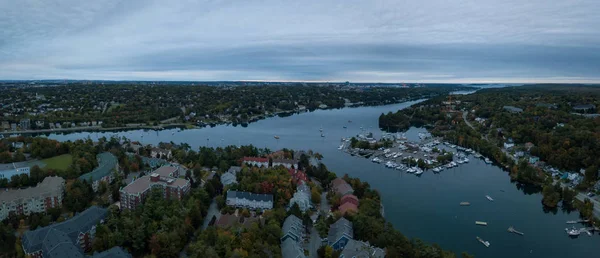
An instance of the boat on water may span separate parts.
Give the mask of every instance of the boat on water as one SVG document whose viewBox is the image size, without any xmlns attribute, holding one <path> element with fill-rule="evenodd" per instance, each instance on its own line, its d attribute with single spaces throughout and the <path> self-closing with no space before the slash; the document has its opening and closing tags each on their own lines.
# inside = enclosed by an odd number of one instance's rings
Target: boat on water
<svg viewBox="0 0 600 258">
<path fill-rule="evenodd" d="M 490 164 L 492 163 L 490 159 L 489 158 L 485 158 L 484 161 L 485 163 Z"/>
<path fill-rule="evenodd" d="M 487 222 L 479 221 L 475 221 L 475 223 L 476 225 L 487 226 Z"/>
<path fill-rule="evenodd" d="M 481 158 L 483 156 L 481 154 L 477 153 L 476 153 L 473 155 L 477 158 Z"/>
<path fill-rule="evenodd" d="M 468 163 L 470 160 L 468 158 L 464 158 L 463 161 L 464 163 Z"/>
<path fill-rule="evenodd" d="M 468 202 L 460 202 L 460 206 L 470 206 L 470 203 Z"/>
<path fill-rule="evenodd" d="M 343 126 L 344 129 L 348 128 L 346 127 L 348 126 Z"/>
<path fill-rule="evenodd" d="M 276 139 L 280 139 L 280 137 L 276 135 L 273 137 Z"/>
<path fill-rule="evenodd" d="M 490 245 L 489 241 L 485 241 L 479 237 L 477 235 L 476 239 L 481 243 L 487 247 L 491 246 Z"/>
<path fill-rule="evenodd" d="M 417 175 L 421 175 L 424 171 L 422 169 L 418 168 L 416 168 L 415 174 Z"/>
<path fill-rule="evenodd" d="M 525 234 L 521 232 L 516 230 L 513 226 L 511 226 L 508 228 L 508 232 L 513 233 L 520 235 L 524 235 Z"/>
<path fill-rule="evenodd" d="M 565 230 L 569 236 L 578 236 L 580 235 L 580 231 L 574 227 L 570 228 L 572 229 L 566 228 L 565 229 Z"/>
<path fill-rule="evenodd" d="M 343 144 L 339 146 L 338 149 L 338 150 L 342 150 L 344 146 L 344 144 Z"/>
<path fill-rule="evenodd" d="M 494 199 L 488 195 L 484 196 L 490 201 L 494 201 Z"/>
<path fill-rule="evenodd" d="M 576 224 L 579 222 L 575 221 L 568 221 L 565 223 L 570 224 Z"/>
<path fill-rule="evenodd" d="M 322 133 L 321 132 L 321 137 L 325 137 L 326 136 Z"/>
<path fill-rule="evenodd" d="M 352 123 L 352 120 L 348 120 L 348 123 Z"/>
</svg>

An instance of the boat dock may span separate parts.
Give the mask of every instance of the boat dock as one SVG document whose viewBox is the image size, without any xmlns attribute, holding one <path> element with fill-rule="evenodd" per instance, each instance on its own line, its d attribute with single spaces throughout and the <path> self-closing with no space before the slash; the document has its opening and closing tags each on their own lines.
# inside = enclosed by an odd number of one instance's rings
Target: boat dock
<svg viewBox="0 0 600 258">
<path fill-rule="evenodd" d="M 524 235 L 525 234 L 519 231 L 515 230 L 513 226 L 511 226 L 508 228 L 508 232 L 513 233 L 520 235 Z"/>
<path fill-rule="evenodd" d="M 590 221 L 588 220 L 578 220 L 576 221 L 568 221 L 565 223 L 570 224 L 574 224 L 583 223 L 587 223 Z"/>
</svg>

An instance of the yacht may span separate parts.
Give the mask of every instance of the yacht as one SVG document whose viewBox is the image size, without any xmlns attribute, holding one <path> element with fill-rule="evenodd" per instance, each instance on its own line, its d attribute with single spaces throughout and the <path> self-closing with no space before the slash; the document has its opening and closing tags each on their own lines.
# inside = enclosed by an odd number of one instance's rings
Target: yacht
<svg viewBox="0 0 600 258">
<path fill-rule="evenodd" d="M 421 175 L 424 171 L 422 169 L 418 168 L 416 168 L 415 174 L 417 175 Z"/>
<path fill-rule="evenodd" d="M 276 135 L 273 137 L 276 139 L 280 139 L 280 137 Z"/>
<path fill-rule="evenodd" d="M 460 159 L 456 162 L 459 164 L 463 164 L 465 162 L 461 159 Z"/>
<path fill-rule="evenodd" d="M 417 171 L 413 168 L 411 167 L 407 169 L 408 174 L 409 173 L 413 173 Z"/>
<path fill-rule="evenodd" d="M 344 144 L 343 144 L 339 146 L 338 149 L 338 150 L 342 150 L 344 146 Z"/>
<path fill-rule="evenodd" d="M 484 161 L 485 163 L 490 164 L 492 163 L 490 159 L 489 158 L 485 158 Z"/>
<path fill-rule="evenodd" d="M 494 201 L 494 199 L 488 195 L 484 196 L 490 201 Z"/>
<path fill-rule="evenodd" d="M 479 237 L 477 235 L 476 239 L 480 242 L 487 247 L 491 246 L 490 245 L 489 241 L 485 241 Z"/>
<path fill-rule="evenodd" d="M 468 158 L 464 158 L 463 161 L 464 163 L 468 163 L 470 160 Z"/>
<path fill-rule="evenodd" d="M 570 228 L 572 229 L 566 228 L 565 229 L 566 231 L 569 236 L 578 236 L 580 235 L 580 231 L 578 230 L 574 227 Z"/>
<path fill-rule="evenodd" d="M 476 153 L 473 155 L 477 158 L 481 158 L 483 156 L 481 154 L 477 153 Z"/>
</svg>

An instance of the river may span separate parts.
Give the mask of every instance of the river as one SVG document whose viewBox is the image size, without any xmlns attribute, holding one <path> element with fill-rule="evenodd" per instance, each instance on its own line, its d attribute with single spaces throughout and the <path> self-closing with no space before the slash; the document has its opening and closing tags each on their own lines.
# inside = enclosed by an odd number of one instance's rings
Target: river
<svg viewBox="0 0 600 258">
<path fill-rule="evenodd" d="M 282 148 L 311 149 L 324 155 L 324 163 L 340 176 L 347 174 L 368 182 L 381 193 L 387 219 L 399 230 L 408 237 L 416 237 L 458 253 L 465 251 L 480 257 L 595 257 L 600 253 L 599 236 L 589 237 L 584 233 L 576 239 L 569 238 L 565 233 L 566 221 L 578 219 L 578 212 L 567 213 L 559 210 L 555 213 L 544 211 L 541 204 L 541 194 L 527 189 L 518 189 L 516 185 L 510 182 L 507 172 L 495 166 L 487 164 L 471 156 L 471 162 L 437 174 L 427 171 L 420 177 L 387 168 L 380 164 L 375 164 L 366 159 L 350 156 L 338 150 L 341 138 L 351 136 L 360 132 L 360 127 L 372 131 L 376 137 L 382 133 L 378 128 L 379 114 L 404 108 L 418 102 L 414 101 L 386 106 L 322 110 L 285 117 L 275 117 L 251 123 L 247 127 L 224 125 L 214 127 L 179 131 L 175 129 L 159 131 L 149 131 L 139 130 L 123 132 L 84 132 L 47 135 L 51 138 L 63 141 L 88 138 L 95 140 L 100 137 L 118 135 L 147 144 L 172 141 L 176 143 L 186 142 L 194 148 L 201 146 L 254 145 L 261 148 L 265 147 L 275 150 Z M 506 232 L 509 225 L 526 234 L 521 236 Z M 489 249 L 475 240 L 476 235 L 491 243 Z M 476 220 L 489 222 L 487 227 L 474 225 Z M 458 204 L 463 201 L 471 202 L 471 206 L 463 207 Z M 484 196 L 489 195 L 496 200 L 490 203 Z M 322 126 L 325 137 L 321 137 L 319 130 Z M 274 135 L 280 136 L 279 140 L 274 139 Z"/>
</svg>

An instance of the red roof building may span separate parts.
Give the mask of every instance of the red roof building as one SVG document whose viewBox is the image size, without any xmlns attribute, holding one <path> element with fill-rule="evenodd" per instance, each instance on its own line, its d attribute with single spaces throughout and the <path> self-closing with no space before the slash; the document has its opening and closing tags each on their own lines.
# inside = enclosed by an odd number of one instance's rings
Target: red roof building
<svg viewBox="0 0 600 258">
<path fill-rule="evenodd" d="M 351 203 L 357 206 L 359 205 L 359 201 L 357 197 L 356 196 L 351 194 L 347 194 L 341 198 L 340 203 L 342 205 L 346 203 Z"/>
<path fill-rule="evenodd" d="M 344 215 L 349 212 L 355 213 L 358 211 L 358 207 L 354 203 L 348 202 L 345 203 L 339 206 L 338 210 Z"/>
<path fill-rule="evenodd" d="M 251 166 L 264 167 L 268 167 L 269 165 L 269 160 L 268 158 L 252 157 L 245 157 L 242 159 L 242 163 Z"/>
<path fill-rule="evenodd" d="M 291 177 L 292 177 L 292 181 L 297 185 L 301 183 L 302 182 L 307 182 L 308 180 L 306 173 L 300 170 L 296 169 L 289 169 L 288 171 Z"/>
<path fill-rule="evenodd" d="M 332 188 L 334 191 L 342 196 L 353 193 L 353 190 L 351 186 L 344 180 L 340 178 L 337 178 L 332 181 Z"/>
</svg>

